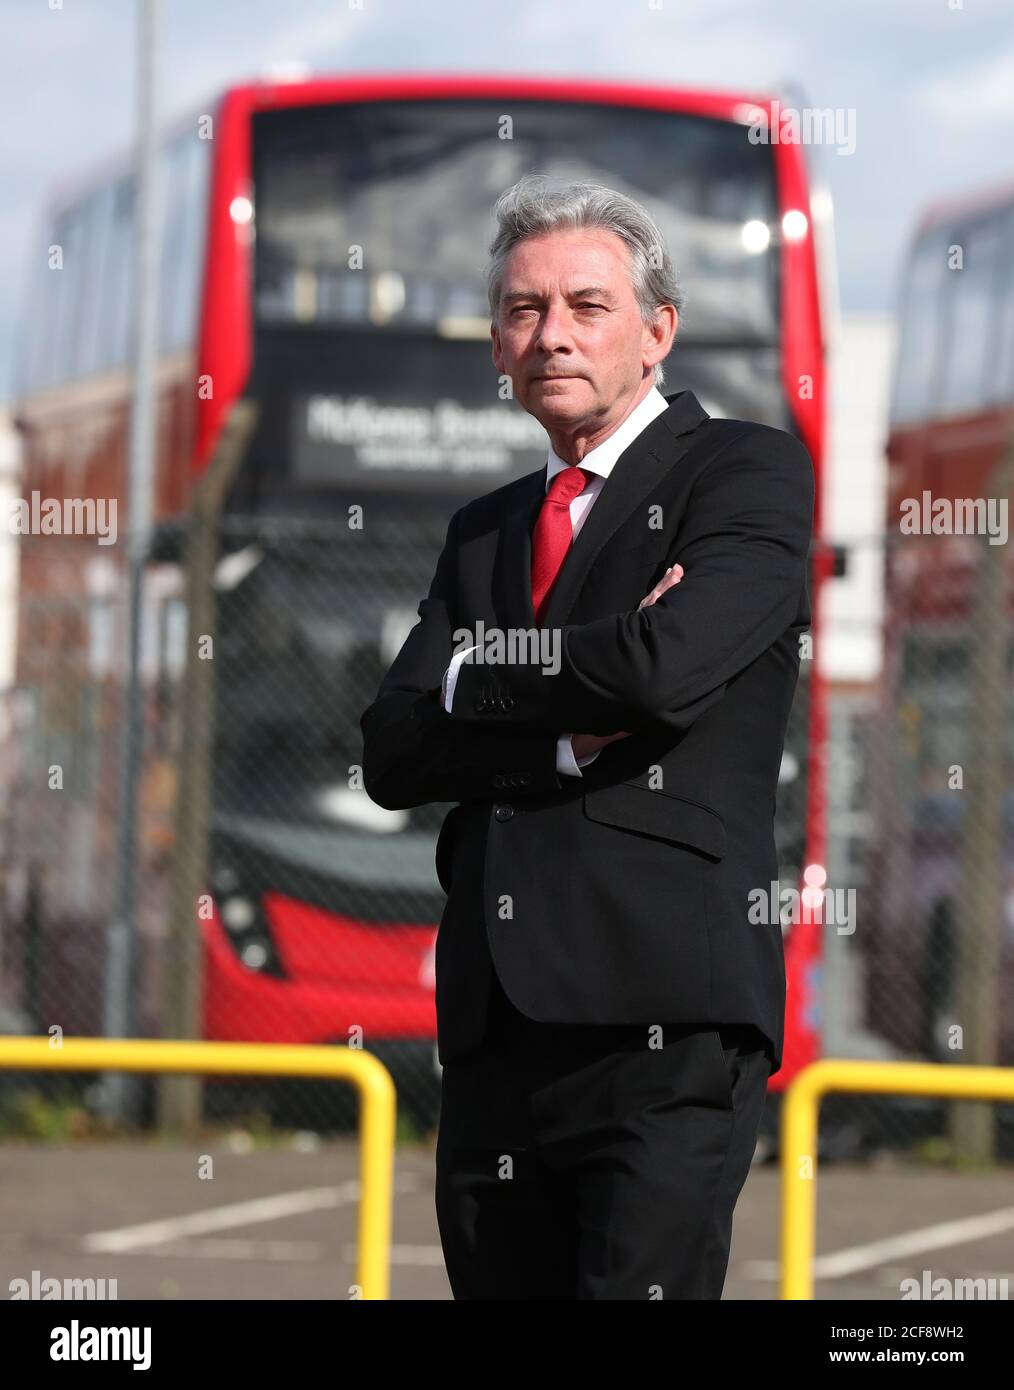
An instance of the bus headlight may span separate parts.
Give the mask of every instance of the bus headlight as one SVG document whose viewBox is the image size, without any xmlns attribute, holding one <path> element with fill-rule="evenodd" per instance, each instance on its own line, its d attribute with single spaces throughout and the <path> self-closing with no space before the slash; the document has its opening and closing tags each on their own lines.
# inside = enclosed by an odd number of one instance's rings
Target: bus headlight
<svg viewBox="0 0 1014 1390">
<path fill-rule="evenodd" d="M 220 922 L 231 948 L 242 965 L 258 974 L 275 976 L 281 978 L 285 976 L 259 896 L 255 892 L 245 891 L 240 873 L 230 865 L 219 865 L 212 876 L 212 880 Z"/>
<path fill-rule="evenodd" d="M 265 946 L 259 942 L 251 942 L 242 949 L 240 957 L 244 965 L 253 970 L 262 970 L 268 960 L 268 952 Z"/>
<path fill-rule="evenodd" d="M 257 912 L 255 905 L 250 899 L 239 895 L 231 895 L 223 901 L 220 911 L 222 920 L 227 929 L 231 932 L 242 932 L 248 930 L 256 920 Z"/>
</svg>

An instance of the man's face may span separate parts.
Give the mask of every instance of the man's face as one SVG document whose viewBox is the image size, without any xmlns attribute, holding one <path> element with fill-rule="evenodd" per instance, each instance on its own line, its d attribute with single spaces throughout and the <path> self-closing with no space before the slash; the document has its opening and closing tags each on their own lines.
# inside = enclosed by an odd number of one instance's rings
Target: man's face
<svg viewBox="0 0 1014 1390">
<path fill-rule="evenodd" d="M 644 380 L 645 367 L 660 359 L 657 335 L 643 322 L 630 279 L 628 247 L 615 233 L 599 229 L 545 233 L 524 239 L 515 246 L 506 261 L 498 320 L 492 325 L 493 359 L 498 371 L 511 377 L 515 399 L 551 433 L 607 420 L 637 393 Z"/>
</svg>

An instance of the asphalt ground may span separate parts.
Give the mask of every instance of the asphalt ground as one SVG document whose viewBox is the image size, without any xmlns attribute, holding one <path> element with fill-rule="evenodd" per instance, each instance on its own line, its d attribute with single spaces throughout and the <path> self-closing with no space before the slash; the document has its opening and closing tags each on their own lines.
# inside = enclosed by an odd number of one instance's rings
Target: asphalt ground
<svg viewBox="0 0 1014 1390">
<path fill-rule="evenodd" d="M 116 1278 L 118 1299 L 348 1299 L 354 1280 L 358 1183 L 355 1139 L 310 1142 L 306 1152 L 290 1144 L 245 1150 L 220 1136 L 204 1147 L 116 1141 L 47 1146 L 10 1141 L 0 1145 L 0 1290 L 10 1299 L 10 1280 L 33 1278 Z M 898 1301 L 907 1278 L 995 1278 L 1014 1286 L 1014 1173 L 1009 1167 L 972 1175 L 880 1158 L 870 1164 L 825 1164 L 818 1177 L 817 1299 Z M 398 1300 L 443 1300 L 452 1297 L 443 1265 L 433 1204 L 433 1146 L 401 1145 L 396 1156 L 391 1298 Z M 737 1209 L 725 1299 L 777 1299 L 779 1186 L 777 1167 L 762 1163 L 752 1169 Z"/>
</svg>

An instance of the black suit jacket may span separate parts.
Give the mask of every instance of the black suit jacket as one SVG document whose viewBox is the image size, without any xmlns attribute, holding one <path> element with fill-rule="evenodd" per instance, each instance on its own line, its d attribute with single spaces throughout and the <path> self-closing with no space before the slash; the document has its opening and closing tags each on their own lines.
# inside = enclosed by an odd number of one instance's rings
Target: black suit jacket
<svg viewBox="0 0 1014 1390">
<path fill-rule="evenodd" d="M 683 391 L 621 454 L 570 549 L 548 601 L 542 627 L 558 632 L 559 672 L 534 664 L 461 664 L 450 714 L 439 707 L 440 684 L 452 654 L 475 641 L 477 627 L 536 631 L 530 588 L 531 535 L 545 492 L 544 468 L 466 504 L 452 516 L 436 572 L 417 621 L 362 719 L 364 786 L 372 799 L 388 809 L 454 800 L 436 843 L 437 873 L 447 897 L 436 946 L 437 1049 L 442 1063 L 468 1054 L 482 1039 L 491 966 L 516 1007 L 533 1019 L 558 1023 L 752 1023 L 767 1037 L 774 1070 L 782 1064 L 785 988 L 781 926 L 748 921 L 749 893 L 778 879 L 772 818 L 785 731 L 798 673 L 800 632 L 809 625 L 808 560 L 815 488 L 811 458 L 796 436 L 761 424 L 709 417 L 691 391 Z M 554 767 L 560 732 L 613 733 L 632 733 L 605 748 L 580 778 L 560 777 Z M 641 611 L 638 603 L 675 561 L 684 566 L 683 580 Z"/>
</svg>

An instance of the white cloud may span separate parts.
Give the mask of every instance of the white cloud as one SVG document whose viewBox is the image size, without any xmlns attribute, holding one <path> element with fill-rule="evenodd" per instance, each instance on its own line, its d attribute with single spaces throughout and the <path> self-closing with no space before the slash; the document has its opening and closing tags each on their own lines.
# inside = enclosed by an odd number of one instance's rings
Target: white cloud
<svg viewBox="0 0 1014 1390">
<path fill-rule="evenodd" d="M 949 125 L 958 125 L 973 129 L 992 119 L 1000 120 L 1009 130 L 1014 104 L 1014 45 L 997 52 L 974 56 L 943 71 L 937 70 L 914 82 L 913 98 L 926 113 Z"/>
<path fill-rule="evenodd" d="M 642 0 L 408 0 L 364 0 L 364 9 L 350 9 L 346 0 L 174 0 L 164 6 L 162 105 L 169 117 L 184 112 L 229 84 L 261 75 L 271 64 L 301 59 L 318 73 L 414 70 L 556 74 L 729 89 L 776 90 L 786 78 L 800 83 L 807 103 L 858 109 L 859 149 L 854 157 L 825 161 L 836 205 L 843 302 L 871 308 L 892 307 L 893 265 L 926 198 L 995 179 L 1009 169 L 1010 92 L 1014 90 L 1014 17 L 1009 0 L 968 0 L 959 12 L 936 0 L 849 0 L 848 5 L 814 5 L 812 0 L 662 0 L 661 10 Z M 35 217 L 56 180 L 84 172 L 130 140 L 134 119 L 133 68 L 136 0 L 67 0 L 61 12 L 39 3 L 7 7 L 5 43 L 0 48 L 0 168 L 6 207 L 0 226 L 0 396 L 9 378 L 13 304 L 18 301 Z"/>
</svg>

